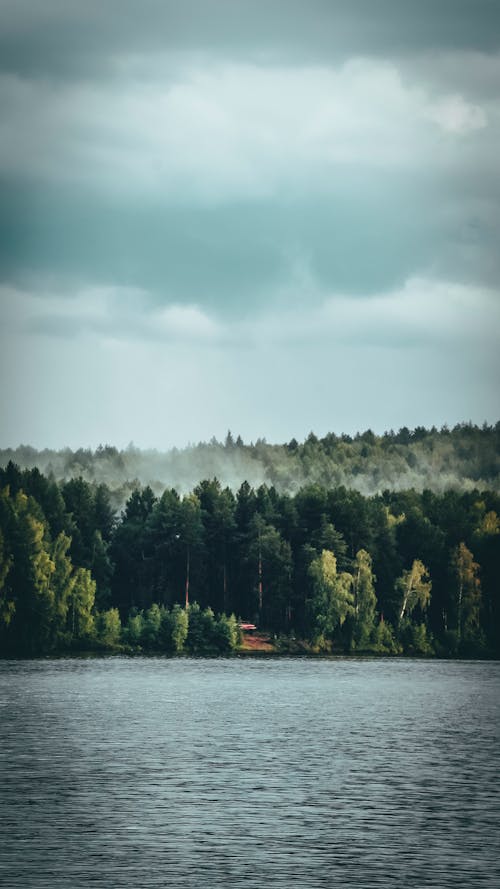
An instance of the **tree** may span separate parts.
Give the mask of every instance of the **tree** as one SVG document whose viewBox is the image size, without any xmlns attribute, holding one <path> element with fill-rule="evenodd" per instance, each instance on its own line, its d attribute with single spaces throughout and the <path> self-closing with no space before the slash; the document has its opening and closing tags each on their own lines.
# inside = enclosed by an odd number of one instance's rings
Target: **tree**
<svg viewBox="0 0 500 889">
<path fill-rule="evenodd" d="M 341 627 L 348 616 L 354 614 L 354 597 L 352 591 L 352 576 L 345 572 L 337 575 L 337 563 L 334 554 L 328 550 L 323 550 L 320 556 L 313 560 L 309 568 L 309 573 L 312 583 L 312 598 L 310 602 L 312 633 L 316 643 L 321 646 L 333 640 L 334 633 Z"/>
<path fill-rule="evenodd" d="M 68 616 L 69 628 L 73 641 L 88 644 L 94 636 L 95 628 L 93 609 L 95 599 L 96 585 L 87 569 L 77 567 L 69 601 Z"/>
<path fill-rule="evenodd" d="M 390 624 L 381 618 L 372 635 L 372 647 L 374 651 L 383 654 L 400 654 L 402 651 L 402 647 L 396 639 L 393 628 Z"/>
<path fill-rule="evenodd" d="M 406 617 L 410 617 L 415 608 L 419 605 L 423 612 L 429 604 L 432 586 L 429 576 L 428 570 L 420 560 L 414 559 L 411 569 L 403 571 L 403 573 L 396 583 L 396 589 L 400 597 L 399 624 Z"/>
<path fill-rule="evenodd" d="M 15 601 L 9 594 L 9 588 L 6 582 L 13 563 L 13 558 L 7 547 L 1 528 L 0 530 L 0 638 L 2 629 L 7 628 L 11 622 L 15 609 Z"/>
<path fill-rule="evenodd" d="M 179 653 L 183 651 L 188 636 L 189 622 L 189 615 L 187 611 L 183 609 L 177 603 L 173 608 L 170 614 L 170 636 L 173 653 Z"/>
<path fill-rule="evenodd" d="M 456 584 L 457 620 L 457 633 L 459 648 L 481 647 L 483 643 L 482 635 L 480 629 L 480 616 L 482 601 L 479 574 L 479 565 L 475 562 L 472 553 L 462 541 L 453 551 L 452 558 L 452 567 Z"/>
<path fill-rule="evenodd" d="M 284 628 L 288 620 L 292 590 L 292 580 L 293 562 L 290 544 L 283 539 L 275 527 L 266 523 L 259 514 L 255 514 L 250 527 L 251 540 L 248 550 L 248 559 L 253 568 L 254 588 L 252 611 L 257 612 L 259 624 L 277 632 Z"/>
<path fill-rule="evenodd" d="M 149 532 L 149 523 L 156 501 L 153 490 L 149 486 L 142 490 L 134 490 L 126 504 L 121 522 L 114 533 L 110 552 L 111 559 L 115 566 L 112 585 L 113 593 L 113 603 L 119 605 L 122 611 L 132 607 L 142 608 L 150 604 L 152 600 L 151 590 L 152 552 L 153 541 Z"/>
<path fill-rule="evenodd" d="M 197 570 L 198 578 L 200 574 L 201 560 L 203 545 L 203 526 L 201 515 L 200 501 L 194 493 L 183 498 L 180 511 L 180 542 L 184 545 L 186 554 L 186 566 L 184 590 L 185 594 L 185 608 L 189 607 L 189 600 L 191 581 L 194 573 L 193 568 Z"/>
<path fill-rule="evenodd" d="M 491 652 L 500 658 L 500 585 L 498 581 L 498 566 L 500 562 L 500 523 L 497 512 L 489 509 L 482 518 L 473 536 L 474 555 L 481 567 L 481 583 L 482 605 L 480 614 L 481 622 L 487 637 Z"/>
<path fill-rule="evenodd" d="M 67 631 L 67 617 L 74 587 L 77 579 L 68 553 L 71 545 L 71 539 L 62 531 L 57 537 L 52 546 L 51 555 L 54 567 L 51 583 L 54 595 L 51 641 L 51 647 L 58 648 L 60 644 L 67 644 L 69 638 Z"/>
<path fill-rule="evenodd" d="M 15 621 L 12 625 L 20 651 L 27 654 L 39 654 L 50 649 L 54 601 L 54 591 L 51 583 L 55 565 L 51 558 L 47 530 L 40 515 L 36 502 L 20 491 L 14 499 L 14 511 L 15 519 L 13 545 L 13 564 L 9 578 L 15 597 Z"/>
<path fill-rule="evenodd" d="M 204 532 L 206 555 L 206 588 L 205 599 L 218 609 L 226 610 L 231 594 L 232 570 L 231 557 L 234 549 L 235 521 L 235 498 L 229 488 L 222 490 L 219 481 L 215 479 L 201 481 L 194 492 L 199 499 Z"/>
<path fill-rule="evenodd" d="M 108 554 L 108 546 L 103 539 L 101 531 L 97 529 L 93 533 L 90 569 L 93 577 L 96 583 L 96 607 L 100 610 L 109 605 L 111 598 L 111 585 L 113 574 L 113 567 Z"/>
<path fill-rule="evenodd" d="M 331 551 L 335 554 L 338 569 L 346 570 L 351 566 L 351 561 L 347 556 L 348 547 L 342 534 L 335 527 L 332 523 L 327 521 L 325 516 L 322 516 L 320 527 L 310 535 L 311 544 L 317 549 L 319 555 L 325 548 Z"/>
<path fill-rule="evenodd" d="M 121 630 L 121 622 L 118 609 L 112 608 L 97 615 L 97 634 L 100 643 L 107 648 L 116 648 L 120 642 Z"/>
<path fill-rule="evenodd" d="M 354 624 L 353 631 L 353 642 L 355 648 L 362 648 L 368 646 L 369 640 L 374 628 L 376 606 L 377 602 L 374 587 L 375 579 L 372 569 L 372 560 L 370 554 L 362 549 L 357 552 L 353 567 L 353 579 L 354 609 L 353 620 Z"/>
<path fill-rule="evenodd" d="M 158 648 L 159 643 L 160 631 L 162 620 L 162 611 L 157 603 L 153 603 L 145 613 L 143 619 L 143 628 L 141 637 L 141 641 L 145 648 L 150 649 Z"/>
<path fill-rule="evenodd" d="M 216 620 L 214 631 L 214 641 L 217 648 L 221 653 L 226 653 L 234 650 L 240 644 L 241 638 L 241 632 L 238 623 L 234 614 L 228 616 L 222 613 Z"/>
<path fill-rule="evenodd" d="M 143 613 L 133 609 L 129 614 L 126 626 L 124 627 L 123 632 L 124 641 L 133 647 L 139 647 L 141 644 L 144 627 L 144 620 Z"/>
<path fill-rule="evenodd" d="M 80 477 L 71 479 L 63 485 L 61 490 L 67 510 L 71 518 L 70 530 L 71 540 L 71 557 L 74 564 L 86 568 L 90 568 L 92 554 L 92 539 L 95 528 L 94 499 L 92 486 Z"/>
<path fill-rule="evenodd" d="M 187 639 L 186 646 L 190 653 L 198 655 L 208 653 L 212 653 L 214 648 L 214 641 L 215 621 L 213 611 L 209 608 L 202 611 L 198 603 L 194 602 L 189 608 L 188 614 L 189 620 Z"/>
<path fill-rule="evenodd" d="M 155 504 L 144 528 L 144 550 L 149 560 L 149 596 L 161 604 L 169 604 L 178 600 L 180 591 L 185 583 L 184 546 L 181 540 L 181 501 L 176 489 L 166 489 Z"/>
</svg>

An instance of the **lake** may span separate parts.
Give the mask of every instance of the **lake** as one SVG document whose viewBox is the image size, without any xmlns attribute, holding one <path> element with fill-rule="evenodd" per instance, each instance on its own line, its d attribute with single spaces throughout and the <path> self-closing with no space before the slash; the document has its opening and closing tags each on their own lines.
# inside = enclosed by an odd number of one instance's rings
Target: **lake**
<svg viewBox="0 0 500 889">
<path fill-rule="evenodd" d="M 254 889 L 334 887 L 401 888 L 500 887 L 500 662 L 339 659 L 222 659 L 104 658 L 0 662 L 0 883 L 9 889 L 47 887 L 250 887 Z"/>
</svg>

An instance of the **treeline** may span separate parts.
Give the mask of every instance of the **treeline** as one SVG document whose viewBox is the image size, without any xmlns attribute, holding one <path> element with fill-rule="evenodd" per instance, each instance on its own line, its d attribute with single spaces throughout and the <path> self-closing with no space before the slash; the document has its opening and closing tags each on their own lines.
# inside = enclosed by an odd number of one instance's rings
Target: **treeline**
<svg viewBox="0 0 500 889">
<path fill-rule="evenodd" d="M 0 642 L 2 654 L 21 655 L 88 649 L 157 650 L 168 652 L 215 653 L 232 651 L 239 646 L 239 626 L 235 616 L 252 621 L 275 637 L 281 650 L 320 650 L 472 656 L 500 656 L 500 600 L 498 574 L 500 559 L 500 496 L 493 492 L 388 492 L 368 498 L 344 487 L 305 486 L 293 496 L 264 485 L 255 490 L 245 481 L 235 494 L 215 479 L 200 482 L 191 494 L 182 497 L 172 488 L 157 497 L 150 487 L 134 489 L 119 517 L 114 510 L 108 487 L 78 478 L 59 483 L 35 470 L 23 470 L 11 463 L 0 472 Z"/>
<path fill-rule="evenodd" d="M 276 487 L 280 492 L 295 493 L 304 485 L 313 483 L 328 488 L 343 486 L 353 488 L 368 496 L 385 490 L 429 489 L 439 493 L 451 488 L 461 491 L 477 489 L 500 490 L 500 424 L 477 426 L 467 422 L 454 427 L 402 429 L 378 435 L 369 430 L 354 436 L 331 433 L 319 438 L 312 433 L 301 443 L 294 439 L 284 444 L 269 444 L 263 438 L 249 444 L 229 432 L 222 443 L 216 440 L 166 452 L 142 451 L 131 445 L 123 451 L 107 445 L 92 449 L 38 451 L 28 446 L 0 450 L 0 467 L 12 461 L 22 468 L 37 468 L 59 480 L 81 477 L 88 481 L 107 484 L 113 492 L 114 501 L 121 509 L 136 484 L 150 485 L 157 494 L 172 486 L 182 493 L 190 492 L 200 478 L 217 478 L 235 491 L 245 479 L 255 488 L 263 484 Z"/>
</svg>

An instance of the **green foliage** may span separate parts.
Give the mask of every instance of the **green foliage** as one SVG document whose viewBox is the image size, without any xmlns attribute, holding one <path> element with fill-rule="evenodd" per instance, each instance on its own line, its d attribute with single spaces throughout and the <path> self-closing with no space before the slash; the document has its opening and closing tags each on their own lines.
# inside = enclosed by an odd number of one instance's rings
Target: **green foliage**
<svg viewBox="0 0 500 889">
<path fill-rule="evenodd" d="M 254 588 L 254 597 L 250 613 L 256 614 L 259 624 L 268 627 L 274 632 L 283 624 L 287 604 L 291 595 L 291 579 L 293 568 L 291 545 L 284 540 L 278 530 L 264 521 L 258 513 L 250 522 L 250 542 L 248 548 L 248 558 L 253 570 Z"/>
<path fill-rule="evenodd" d="M 59 480 L 81 478 L 89 483 L 105 483 L 120 494 L 123 503 L 130 492 L 130 482 L 140 478 L 144 483 L 153 478 L 182 480 L 185 488 L 218 472 L 225 483 L 236 478 L 263 477 L 289 493 L 308 486 L 355 488 L 372 496 L 383 490 L 431 489 L 440 494 L 450 488 L 462 493 L 471 489 L 499 491 L 500 485 L 500 426 L 477 426 L 465 422 L 450 429 L 403 428 L 377 435 L 369 429 L 354 436 L 329 433 L 321 438 L 311 434 L 301 444 L 294 439 L 287 444 L 270 445 L 260 438 L 254 445 L 244 444 L 239 435 L 230 445 L 215 440 L 162 454 L 140 451 L 134 447 L 121 451 L 108 445 L 94 450 L 37 451 L 27 446 L 0 451 L 0 466 L 7 467 L 0 476 L 0 487 L 10 484 L 14 473 L 7 474 L 9 460 L 30 473 L 34 467 L 47 474 L 52 471 Z M 47 498 L 35 479 L 30 490 L 24 476 L 18 485 L 39 501 L 46 500 L 47 510 L 51 495 L 47 491 Z M 371 549 L 367 541 L 350 541 L 346 535 L 351 559 L 359 548 Z M 52 526 L 52 518 L 42 503 L 46 516 Z M 68 528 L 58 526 L 56 533 Z M 104 541 L 108 539 L 101 527 Z"/>
<path fill-rule="evenodd" d="M 119 646 L 121 635 L 121 622 L 119 612 L 117 608 L 112 608 L 97 614 L 96 625 L 97 639 L 102 646 L 108 649 L 113 649 Z"/>
<path fill-rule="evenodd" d="M 7 579 L 13 563 L 12 555 L 8 552 L 3 533 L 0 528 L 0 626 L 8 627 L 15 611 L 15 601 L 8 596 L 9 588 L 7 584 Z"/>
<path fill-rule="evenodd" d="M 465 654 L 478 654 L 485 648 L 485 635 L 480 624 L 480 616 L 482 604 L 482 595 L 479 574 L 479 565 L 475 562 L 472 553 L 462 541 L 452 552 L 452 569 L 455 577 L 457 610 L 457 634 L 459 651 Z"/>
<path fill-rule="evenodd" d="M 432 584 L 429 578 L 429 574 L 427 569 L 419 559 L 415 559 L 410 569 L 404 571 L 400 578 L 396 582 L 396 589 L 399 594 L 400 601 L 399 622 L 401 624 L 405 617 L 409 617 L 419 605 L 421 612 L 425 611 L 429 604 L 431 595 Z"/>
<path fill-rule="evenodd" d="M 241 632 L 236 618 L 234 614 L 228 616 L 221 614 L 218 618 L 215 624 L 213 636 L 215 647 L 219 653 L 228 653 L 237 649 L 241 642 Z"/>
<path fill-rule="evenodd" d="M 435 652 L 433 641 L 429 636 L 425 623 L 416 624 L 406 620 L 404 624 L 399 628 L 399 636 L 404 652 L 409 655 L 428 656 L 432 656 Z"/>
<path fill-rule="evenodd" d="M 366 550 L 361 549 L 357 553 L 353 564 L 352 585 L 354 600 L 354 605 L 352 639 L 352 647 L 356 649 L 367 649 L 374 629 L 377 601 L 375 591 L 375 579 L 372 568 L 372 558 Z"/>
<path fill-rule="evenodd" d="M 170 646 L 166 649 L 178 653 L 183 651 L 188 636 L 189 620 L 189 616 L 187 611 L 178 605 L 175 605 L 170 615 Z"/>
<path fill-rule="evenodd" d="M 59 485 L 35 469 L 20 469 L 12 463 L 0 471 L 0 651 L 5 655 L 37 655 L 61 650 L 98 649 L 203 654 L 231 653 L 239 643 L 239 625 L 234 615 L 259 624 L 259 628 L 281 640 L 281 650 L 309 650 L 307 638 L 316 650 L 394 653 L 472 656 L 500 655 L 500 603 L 497 568 L 500 561 L 500 497 L 492 491 L 391 491 L 369 498 L 344 486 L 330 488 L 317 482 L 305 486 L 292 497 L 273 486 L 242 484 L 236 496 L 215 479 L 200 481 L 192 495 L 182 496 L 171 488 L 158 497 L 152 489 L 129 485 L 127 503 L 119 519 L 110 489 L 80 476 Z M 380 440 L 369 431 L 356 438 L 328 436 L 286 449 L 286 454 L 305 462 L 334 453 L 341 462 L 353 447 L 369 455 L 381 448 L 426 447 L 433 442 L 433 435 L 408 431 Z M 474 429 L 446 434 L 449 448 L 456 437 L 474 439 Z M 76 460 L 80 469 L 92 466 L 92 452 L 82 451 Z M 241 441 L 226 451 L 242 459 L 248 449 Z M 114 460 L 118 452 L 101 450 L 98 461 Z M 256 447 L 260 456 L 269 448 L 262 440 Z M 186 591 L 191 605 L 185 610 Z"/>
<path fill-rule="evenodd" d="M 52 584 L 54 595 L 52 621 L 52 648 L 64 647 L 68 641 L 68 630 L 67 625 L 69 609 L 73 602 L 74 589 L 78 579 L 69 556 L 71 539 L 62 531 L 52 545 L 51 556 L 54 566 L 54 570 L 52 578 Z"/>
<path fill-rule="evenodd" d="M 395 636 L 394 630 L 390 623 L 381 620 L 374 629 L 371 639 L 371 647 L 374 652 L 382 654 L 394 655 L 402 653 L 402 646 L 397 640 Z"/>
<path fill-rule="evenodd" d="M 432 656 L 435 652 L 432 640 L 429 636 L 426 625 L 423 623 L 412 626 L 412 633 L 411 646 L 415 654 L 428 656 Z"/>
<path fill-rule="evenodd" d="M 72 639 L 85 644 L 91 641 L 95 633 L 95 620 L 93 610 L 95 598 L 96 585 L 87 569 L 79 568 L 75 572 L 74 581 L 69 599 L 68 620 Z M 98 638 L 103 639 L 100 629 Z"/>
<path fill-rule="evenodd" d="M 196 655 L 211 654 L 216 651 L 215 634 L 215 617 L 212 609 L 208 608 L 202 611 L 198 603 L 195 602 L 190 606 L 188 615 L 189 619 L 188 633 L 186 643 L 186 647 L 189 653 Z"/>
<path fill-rule="evenodd" d="M 148 610 L 144 613 L 143 620 L 143 624 L 141 638 L 141 643 L 145 649 L 153 649 L 157 647 L 159 642 L 160 630 L 162 622 L 162 611 L 157 603 L 153 603 Z"/>
<path fill-rule="evenodd" d="M 320 648 L 326 647 L 327 643 L 331 643 L 337 629 L 341 627 L 348 616 L 354 614 L 354 596 L 352 592 L 352 576 L 345 572 L 338 574 L 336 558 L 330 550 L 323 550 L 320 556 L 313 560 L 309 568 L 309 574 L 312 584 L 312 596 L 309 604 L 311 623 L 311 634 Z"/>
<path fill-rule="evenodd" d="M 133 648 L 139 649 L 143 638 L 144 622 L 143 614 L 133 609 L 129 614 L 127 622 L 123 629 L 122 637 L 125 644 Z"/>
</svg>

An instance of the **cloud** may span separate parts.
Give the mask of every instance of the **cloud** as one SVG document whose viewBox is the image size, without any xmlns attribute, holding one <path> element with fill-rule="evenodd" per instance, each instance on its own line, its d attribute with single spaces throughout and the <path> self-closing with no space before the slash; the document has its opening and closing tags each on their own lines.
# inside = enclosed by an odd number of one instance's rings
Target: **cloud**
<svg viewBox="0 0 500 889">
<path fill-rule="evenodd" d="M 452 95 L 445 98 L 431 106 L 428 111 L 429 119 L 433 120 L 444 130 L 451 133 L 464 134 L 482 129 L 487 126 L 487 115 L 482 107 L 466 102 L 461 95 Z"/>
<path fill-rule="evenodd" d="M 252 0 L 212 0 L 202 3 L 198 0 L 144 0 L 139 4 L 134 0 L 86 0 L 85 4 L 72 0 L 43 0 L 1 0 L 0 58 L 3 68 L 13 73 L 31 73 L 49 77 L 109 76 L 117 59 L 127 56 L 140 57 L 169 52 L 222 54 L 254 61 L 270 60 L 283 64 L 309 64 L 312 60 L 324 62 L 356 55 L 384 55 L 398 53 L 414 56 L 430 48 L 435 53 L 458 48 L 492 51 L 499 48 L 498 10 L 495 0 L 436 0 L 422 0 L 418 3 L 402 3 L 398 0 L 353 0 L 288 0 L 285 15 L 282 0 L 269 0 L 258 5 Z"/>
<path fill-rule="evenodd" d="M 7 435 L 44 444 L 134 440 L 162 446 L 239 429 L 246 439 L 262 435 L 277 439 L 340 428 L 496 419 L 498 376 L 500 183 L 497 146 L 500 138 L 500 34 L 495 3 L 483 0 L 429 0 L 407 5 L 395 0 L 291 0 L 284 15 L 282 2 L 172 0 L 114 1 L 0 0 L 0 264 L 3 364 L 15 380 L 14 395 L 5 387 L 0 410 Z"/>
<path fill-rule="evenodd" d="M 309 306 L 306 296 L 285 308 L 282 293 L 245 319 L 221 319 L 195 306 L 159 305 L 153 293 L 97 286 L 42 294 L 1 287 L 0 310 L 4 319 L 0 352 L 5 378 L 15 366 L 15 399 L 8 385 L 0 393 L 4 443 L 26 441 L 38 446 L 79 446 L 108 441 L 124 446 L 132 439 L 142 446 L 166 447 L 223 435 L 229 427 L 250 440 L 259 435 L 274 441 L 306 436 L 312 427 L 321 435 L 332 429 L 350 431 L 369 426 L 377 430 L 408 425 L 496 419 L 500 378 L 497 341 L 500 318 L 500 293 L 483 288 L 433 280 L 411 279 L 400 289 L 369 296 L 350 297 L 320 291 L 314 280 L 301 272 L 295 285 L 318 289 L 315 302 Z"/>
<path fill-rule="evenodd" d="M 52 291 L 28 291 L 4 284 L 0 289 L 0 309 L 6 334 L 37 335 L 70 339 L 77 337 L 93 338 L 98 340 L 175 342 L 200 344 L 216 340 L 220 332 L 218 324 L 198 307 L 194 305 L 178 305 L 174 303 L 159 306 L 150 293 L 140 289 L 114 286 L 92 286 L 71 291 L 59 289 Z"/>
<path fill-rule="evenodd" d="M 491 115 L 479 105 L 468 102 L 460 95 L 429 95 L 417 84 L 406 83 L 393 63 L 357 58 L 337 67 L 280 68 L 218 62 L 202 68 L 180 68 L 173 80 L 124 81 L 101 84 L 25 80 L 8 75 L 0 78 L 0 105 L 3 109 L 1 133 L 0 172 L 4 175 L 60 183 L 70 183 L 118 194 L 161 195 L 163 199 L 212 201 L 244 199 L 256 200 L 282 193 L 328 193 L 330 183 L 354 168 L 420 169 L 437 164 L 457 164 L 456 147 L 444 146 L 439 139 L 439 129 L 458 136 L 486 128 Z M 499 103 L 494 104 L 494 118 L 500 120 Z"/>
<path fill-rule="evenodd" d="M 367 345 L 388 349 L 411 345 L 432 347 L 467 340 L 492 344 L 496 339 L 500 323 L 500 292 L 477 286 L 464 285 L 454 282 L 416 278 L 408 279 L 401 288 L 382 293 L 356 296 L 323 292 L 308 268 L 300 266 L 290 284 L 291 289 L 268 294 L 268 302 L 241 318 L 217 317 L 195 305 L 161 304 L 154 294 L 132 288 L 94 286 L 68 291 L 38 292 L 23 291 L 8 285 L 0 286 L 0 306 L 6 332 L 23 335 L 73 338 L 84 337 L 104 342 L 171 342 L 228 349 L 236 348 L 253 349 L 263 345 L 292 348 L 328 342 L 363 348 Z"/>
<path fill-rule="evenodd" d="M 354 350 L 369 347 L 392 351 L 410 347 L 414 349 L 447 347 L 474 343 L 495 349 L 500 325 L 500 292 L 480 287 L 466 286 L 453 282 L 413 278 L 408 280 L 400 289 L 368 296 L 326 295 L 310 308 L 304 299 L 302 304 L 287 311 L 282 305 L 276 313 L 272 308 L 255 319 L 235 328 L 242 342 L 265 343 L 291 347 L 327 343 L 331 345 L 340 344 Z"/>
</svg>

